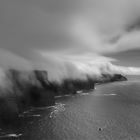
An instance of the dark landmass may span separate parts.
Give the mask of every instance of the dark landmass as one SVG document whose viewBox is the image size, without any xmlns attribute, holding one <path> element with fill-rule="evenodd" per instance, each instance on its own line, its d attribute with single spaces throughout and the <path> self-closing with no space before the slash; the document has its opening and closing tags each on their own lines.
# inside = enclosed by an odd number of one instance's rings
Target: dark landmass
<svg viewBox="0 0 140 140">
<path fill-rule="evenodd" d="M 110 82 L 123 81 L 127 81 L 127 78 L 124 76 L 120 74 L 112 74 L 114 75 L 106 74 L 102 74 L 101 77 L 96 81 L 99 83 L 106 83 Z"/>
<path fill-rule="evenodd" d="M 86 80 L 75 79 L 77 80 L 70 79 L 66 79 L 61 82 L 63 83 L 51 82 L 48 79 L 48 75 L 47 71 L 33 70 L 35 71 L 20 71 L 11 69 L 6 71 L 5 70 L 4 85 L 6 86 L 0 86 L 0 121 L 3 123 L 8 123 L 12 122 L 17 121 L 19 117 L 18 117 L 20 113 L 22 113 L 32 107 L 50 106 L 55 104 L 55 96 L 70 94 L 76 94 L 78 90 L 79 91 L 84 91 L 92 89 L 94 89 L 95 83 L 101 83 L 119 81 L 123 81 L 127 80 L 125 77 L 119 74 L 112 75 L 106 74 L 102 74 L 102 76 L 100 79 L 96 79 L 88 76 Z"/>
</svg>

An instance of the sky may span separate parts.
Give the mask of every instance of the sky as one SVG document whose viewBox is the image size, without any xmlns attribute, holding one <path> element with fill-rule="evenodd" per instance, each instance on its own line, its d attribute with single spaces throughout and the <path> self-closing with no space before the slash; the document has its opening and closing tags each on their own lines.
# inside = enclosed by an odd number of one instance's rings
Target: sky
<svg viewBox="0 0 140 140">
<path fill-rule="evenodd" d="M 61 79 L 65 77 L 80 77 L 85 78 L 85 74 L 93 75 L 97 75 L 101 73 L 117 73 L 115 72 L 126 74 L 140 74 L 140 1 L 138 0 L 66 0 L 0 0 L 0 67 L 3 68 L 32 69 L 44 69 L 48 71 L 51 80 L 54 79 Z"/>
</svg>

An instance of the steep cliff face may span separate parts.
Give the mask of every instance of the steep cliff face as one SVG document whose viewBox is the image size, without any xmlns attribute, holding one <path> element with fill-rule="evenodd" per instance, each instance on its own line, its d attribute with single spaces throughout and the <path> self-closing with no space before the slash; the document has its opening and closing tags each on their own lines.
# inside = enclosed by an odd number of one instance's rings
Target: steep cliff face
<svg viewBox="0 0 140 140">
<path fill-rule="evenodd" d="M 95 79 L 91 77 L 86 77 L 88 78 L 84 80 L 78 79 L 65 79 L 60 83 L 54 82 L 50 82 L 48 79 L 48 75 L 47 71 L 34 70 L 32 71 L 21 71 L 10 69 L 5 71 L 4 70 L 4 75 L 2 80 L 2 83 L 0 83 L 0 120 L 2 120 L 2 122 L 10 122 L 17 119 L 18 118 L 18 114 L 23 112 L 31 107 L 50 106 L 55 104 L 55 96 L 69 94 L 75 94 L 80 90 L 84 91 L 87 90 L 94 89 L 94 86 L 96 82 L 101 83 L 118 81 L 127 80 L 125 77 L 119 74 L 111 75 L 103 74 L 101 78 L 102 79 L 95 80 Z"/>
<path fill-rule="evenodd" d="M 5 85 L 3 88 L 1 85 L 0 90 L 0 117 L 4 122 L 7 121 L 13 120 L 13 118 L 17 118 L 19 113 L 21 113 L 25 110 L 30 108 L 31 106 L 38 107 L 43 106 L 47 106 L 54 105 L 55 103 L 54 95 L 54 91 L 51 85 L 47 80 L 47 72 L 43 71 L 22 71 L 12 70 L 8 70 L 6 71 L 5 72 L 5 76 L 3 80 L 4 80 Z"/>
<path fill-rule="evenodd" d="M 55 96 L 60 95 L 71 94 L 75 94 L 78 92 L 76 91 L 83 90 L 83 91 L 86 90 L 94 89 L 95 81 L 93 79 L 87 78 L 86 80 L 74 79 L 76 80 L 71 79 L 67 79 L 63 80 L 64 81 L 60 84 L 56 84 L 58 83 L 52 84 L 55 85 L 55 91 L 56 89 Z"/>
<path fill-rule="evenodd" d="M 127 78 L 124 76 L 120 74 L 112 74 L 114 75 L 108 74 L 102 74 L 100 78 L 97 80 L 99 84 L 100 83 L 105 83 L 110 82 L 123 81 L 127 81 Z"/>
<path fill-rule="evenodd" d="M 28 109 L 32 106 L 37 107 L 54 105 L 55 103 L 55 96 L 69 94 L 76 94 L 78 90 L 86 90 L 93 89 L 94 87 L 94 80 L 90 78 L 87 78 L 87 80 L 83 80 L 75 79 L 76 80 L 70 79 L 64 79 L 61 83 L 53 82 L 48 81 L 48 75 L 47 71 L 34 70 L 32 71 L 20 71 L 16 70 L 11 69 L 4 71 L 5 75 L 3 79 L 4 83 L 4 87 L 0 85 L 0 101 L 1 99 L 0 106 L 0 118 L 4 121 L 8 121 L 18 117 L 18 114 L 23 112 L 23 111 Z M 10 118 L 8 117 L 6 116 L 10 116 Z"/>
<path fill-rule="evenodd" d="M 124 76 L 120 74 L 113 74 L 115 75 L 111 78 L 111 82 L 120 81 L 127 81 L 127 78 Z"/>
</svg>

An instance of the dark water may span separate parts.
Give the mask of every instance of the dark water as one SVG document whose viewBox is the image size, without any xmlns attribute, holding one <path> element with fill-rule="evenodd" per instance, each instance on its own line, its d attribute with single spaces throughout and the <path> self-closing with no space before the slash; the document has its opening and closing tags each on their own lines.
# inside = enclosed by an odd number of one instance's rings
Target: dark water
<svg viewBox="0 0 140 140">
<path fill-rule="evenodd" d="M 7 127 L 1 130 L 0 129 L 1 134 L 0 139 L 37 140 L 140 140 L 140 82 L 130 81 L 132 82 L 118 82 L 110 84 L 100 85 L 96 87 L 96 90 L 89 93 L 83 93 L 75 96 L 63 97 L 57 98 L 57 103 L 55 106 L 48 108 L 46 107 L 37 109 L 33 109 L 27 112 L 20 116 L 22 123 L 18 125 L 12 126 Z"/>
</svg>

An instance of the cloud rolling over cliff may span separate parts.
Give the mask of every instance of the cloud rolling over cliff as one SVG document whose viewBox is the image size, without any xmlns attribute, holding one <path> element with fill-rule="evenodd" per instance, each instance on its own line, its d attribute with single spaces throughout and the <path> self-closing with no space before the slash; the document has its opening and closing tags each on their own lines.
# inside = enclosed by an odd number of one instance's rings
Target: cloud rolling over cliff
<svg viewBox="0 0 140 140">
<path fill-rule="evenodd" d="M 122 51 L 131 50 L 136 48 L 139 49 L 140 44 L 139 37 L 140 39 L 139 24 L 139 14 L 140 2 L 136 0 L 117 0 L 119 1 L 111 0 L 58 0 L 34 0 L 25 1 L 21 0 L 1 0 L 0 5 L 1 13 L 0 18 L 1 22 L 0 27 L 1 32 L 0 33 L 0 67 L 4 68 L 29 69 L 44 69 L 48 70 L 50 80 L 60 80 L 64 78 L 84 78 L 88 75 L 98 75 L 103 72 L 110 73 L 115 73 L 115 72 L 127 74 L 140 74 L 140 68 L 128 68 L 115 66 L 111 63 L 118 60 L 104 56 L 105 54 L 121 52 Z"/>
</svg>

